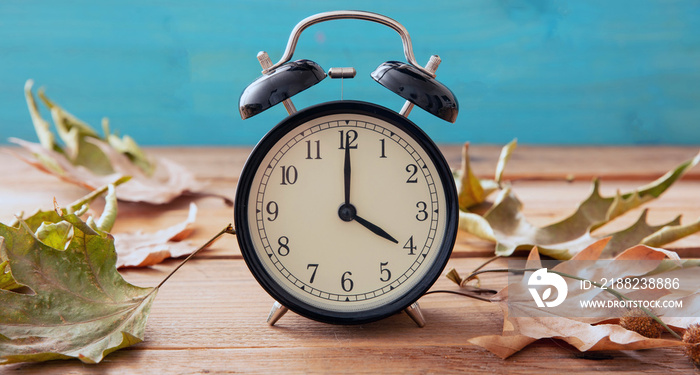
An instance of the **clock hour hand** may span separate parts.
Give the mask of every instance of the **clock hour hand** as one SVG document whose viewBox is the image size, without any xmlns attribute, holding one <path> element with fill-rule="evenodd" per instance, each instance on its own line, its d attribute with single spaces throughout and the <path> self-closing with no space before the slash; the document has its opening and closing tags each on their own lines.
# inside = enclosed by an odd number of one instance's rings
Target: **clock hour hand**
<svg viewBox="0 0 700 375">
<path fill-rule="evenodd" d="M 355 215 L 355 220 L 360 224 L 374 233 L 394 243 L 398 244 L 398 241 L 390 235 L 385 231 L 376 225 L 371 223 L 359 216 Z"/>
<path fill-rule="evenodd" d="M 338 213 L 341 220 L 348 222 L 354 220 L 363 226 L 379 236 L 388 240 L 394 243 L 398 243 L 398 241 L 381 228 L 376 225 L 357 215 L 356 208 L 351 204 L 344 204 L 340 206 Z"/>
</svg>

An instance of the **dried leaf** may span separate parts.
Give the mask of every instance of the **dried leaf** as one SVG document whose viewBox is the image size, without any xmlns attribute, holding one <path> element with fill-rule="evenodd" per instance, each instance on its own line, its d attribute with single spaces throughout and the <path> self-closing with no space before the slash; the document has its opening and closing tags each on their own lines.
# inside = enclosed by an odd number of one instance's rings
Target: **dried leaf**
<svg viewBox="0 0 700 375">
<path fill-rule="evenodd" d="M 191 202 L 189 211 L 188 218 L 184 221 L 168 228 L 161 230 L 155 233 L 147 233 L 139 232 L 128 234 L 114 234 L 115 245 L 117 250 L 118 258 L 116 264 L 118 268 L 127 267 L 143 267 L 159 263 L 170 257 L 178 257 L 190 254 L 198 248 L 183 240 L 192 232 L 192 225 L 196 219 L 197 208 L 195 204 Z"/>
<path fill-rule="evenodd" d="M 504 313 L 504 326 L 502 334 L 477 337 L 469 340 L 472 343 L 483 347 L 502 358 L 506 358 L 516 353 L 534 341 L 545 338 L 554 338 L 563 340 L 581 351 L 610 350 L 633 350 L 684 345 L 682 341 L 669 338 L 649 338 L 628 330 L 617 324 L 617 319 L 590 318 L 580 318 L 558 315 L 547 307 L 535 307 L 531 298 L 523 297 L 522 301 L 518 298 L 528 295 L 528 286 L 527 282 L 510 283 L 495 297 Z M 598 265 L 599 269 L 592 267 L 580 267 L 580 263 L 572 263 L 579 260 L 595 260 L 600 256 L 607 241 L 601 241 L 578 253 L 574 260 L 561 263 L 551 270 L 564 274 L 594 280 L 601 275 L 623 277 L 641 276 L 649 274 L 655 269 L 654 264 L 660 264 L 664 258 L 670 258 L 679 265 L 680 261 L 676 253 L 640 245 L 629 249 L 622 253 L 611 264 Z M 695 317 L 700 304 L 700 296 L 696 290 L 677 291 L 664 298 L 684 300 L 683 306 L 690 306 Z M 697 323 L 700 318 L 662 318 L 666 324 L 677 330 L 683 330 L 693 323 Z M 676 268 L 674 272 L 664 273 L 661 277 L 680 277 L 686 284 L 698 270 L 691 268 Z M 533 248 L 528 259 L 526 269 L 539 269 L 541 265 L 537 249 Z M 575 294 L 606 293 L 600 289 L 586 290 L 569 286 L 569 294 L 566 300 L 572 300 Z M 568 283 L 579 283 L 577 279 L 569 279 Z M 625 261 L 632 259 L 649 261 L 639 262 Z"/>
<path fill-rule="evenodd" d="M 536 245 L 541 253 L 560 259 L 569 259 L 578 252 L 600 239 L 602 236 L 594 237 L 591 232 L 630 210 L 658 197 L 664 192 L 688 170 L 700 162 L 700 153 L 692 159 L 681 164 L 654 182 L 627 193 L 618 193 L 612 197 L 602 197 L 599 192 L 599 182 L 594 180 L 592 193 L 579 206 L 575 212 L 562 221 L 543 227 L 537 227 L 528 222 L 522 211 L 522 204 L 509 186 L 500 191 L 492 206 L 482 215 L 464 211 L 460 212 L 460 228 L 481 238 L 496 242 L 496 255 L 507 256 L 518 250 L 531 248 Z M 675 220 L 662 226 L 652 227 L 645 222 L 645 212 L 638 222 L 629 228 L 612 234 L 613 238 L 605 254 L 612 256 L 628 247 L 643 242 L 660 246 L 696 232 L 700 230 L 700 223 L 681 226 L 679 220 Z M 673 226 L 674 230 L 662 228 Z"/>
<path fill-rule="evenodd" d="M 0 289 L 5 290 L 12 290 L 22 287 L 16 281 L 12 275 L 11 271 L 8 266 L 9 265 L 8 261 L 2 261 L 0 264 Z M 2 248 L 4 240 L 0 237 L 0 248 Z"/>
<path fill-rule="evenodd" d="M 465 210 L 484 201 L 486 197 L 484 190 L 478 178 L 472 172 L 468 153 L 469 143 L 465 143 L 463 147 L 462 156 L 461 183 L 458 196 L 459 205 L 460 209 Z"/>
<path fill-rule="evenodd" d="M 61 359 L 77 358 L 86 363 L 98 363 L 110 352 L 142 342 L 150 307 L 159 288 L 190 258 L 225 234 L 236 234 L 231 223 L 204 245 L 195 250 L 154 288 L 140 288 L 126 282 L 116 270 L 117 257 L 112 236 L 99 228 L 108 229 L 111 219 L 91 218 L 84 222 L 78 215 L 85 212 L 88 203 L 106 190 L 111 197 L 106 200 L 115 206 L 106 209 L 103 215 L 116 216 L 116 202 L 113 187 L 103 187 L 76 201 L 67 208 L 55 207 L 54 211 L 39 211 L 25 219 L 19 218 L 11 227 L 0 223 L 0 325 L 0 365 L 19 362 L 34 362 Z M 196 210 L 193 205 L 188 221 L 162 232 L 177 241 L 189 234 Z"/>
<path fill-rule="evenodd" d="M 109 145 L 117 151 L 128 156 L 131 161 L 142 170 L 144 171 L 147 176 L 151 176 L 154 174 L 156 165 L 155 164 L 136 143 L 130 136 L 126 135 L 124 137 L 120 138 L 114 134 L 110 134 L 109 131 L 108 118 L 103 118 L 103 128 L 105 131 Z"/>
<path fill-rule="evenodd" d="M 78 358 L 85 363 L 97 363 L 108 353 L 142 341 L 147 317 L 156 293 L 155 288 L 140 288 L 126 282 L 116 270 L 116 254 L 112 237 L 93 228 L 75 214 L 59 211 L 40 211 L 13 227 L 0 224 L 0 236 L 3 240 L 0 256 L 12 270 L 12 275 L 17 282 L 31 289 L 31 293 L 21 293 L 0 289 L 0 364 L 70 358 Z M 65 242 L 69 234 L 70 240 Z"/>
<path fill-rule="evenodd" d="M 52 150 L 61 151 L 60 147 L 56 143 L 54 134 L 51 132 L 49 123 L 42 118 L 31 90 L 34 82 L 31 79 L 26 81 L 24 89 L 25 97 L 34 127 L 41 144 L 44 148 Z"/>
<path fill-rule="evenodd" d="M 165 204 L 186 193 L 199 193 L 203 188 L 203 184 L 196 180 L 193 174 L 178 164 L 164 158 L 152 158 L 146 155 L 133 139 L 127 136 L 122 137 L 109 133 L 108 120 L 103 120 L 104 137 L 99 136 L 94 129 L 47 98 L 40 89 L 39 96 L 50 110 L 59 136 L 66 147 L 61 147 L 56 141 L 49 128 L 49 124 L 42 118 L 31 90 L 33 82 L 29 80 L 25 86 L 25 95 L 35 129 L 40 140 L 40 144 L 33 143 L 14 138 L 8 140 L 21 146 L 33 155 L 33 159 L 17 155 L 22 160 L 42 171 L 56 176 L 63 180 L 92 190 L 125 176 L 131 176 L 132 180 L 117 192 L 117 198 L 124 201 L 145 202 L 155 204 Z M 227 204 L 231 203 L 224 198 Z"/>
<path fill-rule="evenodd" d="M 499 189 L 501 182 L 503 173 L 505 166 L 517 144 L 515 139 L 502 148 L 497 165 L 495 180 L 482 179 L 478 179 L 471 169 L 470 157 L 468 152 L 469 150 L 469 142 L 464 144 L 462 152 L 462 162 L 461 169 L 455 173 L 458 193 L 459 206 L 461 210 L 465 211 L 484 202 L 489 195 Z"/>
<path fill-rule="evenodd" d="M 517 139 L 514 139 L 502 148 L 497 165 L 495 175 L 495 180 L 499 185 L 502 183 L 502 179 L 505 168 L 505 166 L 509 160 L 513 152 L 517 146 Z"/>
<path fill-rule="evenodd" d="M 114 151 L 108 151 L 116 172 L 109 175 L 97 175 L 82 166 L 73 166 L 62 154 L 42 148 L 39 144 L 28 142 L 10 137 L 10 141 L 24 147 L 39 159 L 49 159 L 55 162 L 62 171 L 60 175 L 53 172 L 39 161 L 34 161 L 20 157 L 25 162 L 47 173 L 53 174 L 65 181 L 92 190 L 107 183 L 126 176 L 132 177 L 129 183 L 120 188 L 117 193 L 118 199 L 123 201 L 142 202 L 154 204 L 165 204 L 186 193 L 200 191 L 203 187 L 187 169 L 165 158 L 157 159 L 158 164 L 156 176 L 148 177 L 137 167 L 129 162 L 128 158 Z M 103 141 L 91 140 L 91 142 L 101 148 L 107 149 Z"/>
<path fill-rule="evenodd" d="M 700 219 L 690 224 L 682 225 L 674 220 L 673 224 L 669 224 L 650 234 L 639 243 L 654 247 L 658 247 L 694 233 L 700 231 Z"/>
</svg>

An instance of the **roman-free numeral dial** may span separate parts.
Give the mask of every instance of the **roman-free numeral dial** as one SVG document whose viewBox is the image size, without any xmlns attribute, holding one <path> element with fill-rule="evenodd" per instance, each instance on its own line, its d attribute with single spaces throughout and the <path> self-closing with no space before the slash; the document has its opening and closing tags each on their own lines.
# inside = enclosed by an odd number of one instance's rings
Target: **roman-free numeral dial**
<svg viewBox="0 0 700 375">
<path fill-rule="evenodd" d="M 241 250 L 255 276 L 270 294 L 282 304 L 302 314 L 319 320 L 337 323 L 354 323 L 379 319 L 408 306 L 425 292 L 442 270 L 451 250 L 456 232 L 456 196 L 450 171 L 436 147 L 410 121 L 384 108 L 361 102 L 336 102 L 309 108 L 290 117 L 268 134 L 255 149 L 242 174 L 237 199 L 236 222 L 244 234 L 238 236 Z"/>
</svg>

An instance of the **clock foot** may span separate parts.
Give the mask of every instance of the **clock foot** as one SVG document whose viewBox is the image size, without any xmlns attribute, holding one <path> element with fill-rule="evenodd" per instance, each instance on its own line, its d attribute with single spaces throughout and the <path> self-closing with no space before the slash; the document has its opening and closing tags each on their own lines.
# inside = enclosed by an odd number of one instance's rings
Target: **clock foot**
<svg viewBox="0 0 700 375">
<path fill-rule="evenodd" d="M 417 324 L 419 328 L 423 328 L 425 325 L 425 320 L 419 306 L 417 302 L 409 306 L 404 310 L 411 319 Z"/>
<path fill-rule="evenodd" d="M 289 309 L 279 303 L 280 302 L 275 301 L 272 307 L 267 319 L 267 323 L 271 326 L 273 326 L 288 310 Z"/>
</svg>

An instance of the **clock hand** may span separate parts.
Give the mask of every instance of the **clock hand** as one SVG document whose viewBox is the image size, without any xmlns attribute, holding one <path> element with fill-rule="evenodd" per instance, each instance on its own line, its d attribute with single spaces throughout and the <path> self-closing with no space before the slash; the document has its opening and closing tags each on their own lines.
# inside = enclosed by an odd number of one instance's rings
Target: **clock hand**
<svg viewBox="0 0 700 375">
<path fill-rule="evenodd" d="M 350 148 L 346 141 L 344 164 L 344 190 L 345 204 L 348 205 L 350 204 L 350 193 L 351 175 L 350 152 Z"/>
<path fill-rule="evenodd" d="M 339 215 L 343 221 L 349 221 L 355 220 L 360 224 L 374 233 L 394 243 L 398 243 L 399 242 L 381 228 L 374 224 L 357 215 L 355 207 L 350 202 L 351 171 L 350 152 L 351 147 L 350 144 L 350 137 L 348 136 L 346 140 L 344 159 L 344 192 L 345 204 L 342 205 L 339 211 Z"/>
<path fill-rule="evenodd" d="M 357 215 L 356 208 L 351 204 L 342 204 L 339 209 L 338 213 L 341 220 L 348 222 L 355 220 L 360 224 L 371 231 L 379 236 L 388 240 L 394 243 L 398 243 L 398 241 L 381 228 L 376 225 Z"/>
<path fill-rule="evenodd" d="M 353 218 L 360 224 L 374 233 L 394 243 L 398 244 L 398 241 L 381 228 L 374 224 L 369 222 L 361 217 L 357 215 Z"/>
</svg>

